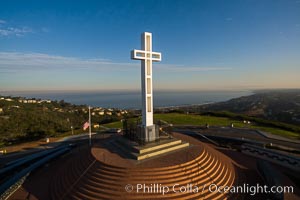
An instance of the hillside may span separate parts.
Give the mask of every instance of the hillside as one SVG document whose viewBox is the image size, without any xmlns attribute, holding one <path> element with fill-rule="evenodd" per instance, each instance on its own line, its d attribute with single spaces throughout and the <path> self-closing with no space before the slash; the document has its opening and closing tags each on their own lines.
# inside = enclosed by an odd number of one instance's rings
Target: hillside
<svg viewBox="0 0 300 200">
<path fill-rule="evenodd" d="M 263 90 L 257 91 L 253 95 L 232 99 L 228 101 L 224 102 L 205 105 L 200 106 L 194 109 L 201 112 L 222 111 L 226 111 L 234 113 L 243 114 L 250 116 L 271 120 L 300 125 L 300 90 Z"/>
<path fill-rule="evenodd" d="M 39 139 L 44 137 L 57 136 L 66 133 L 71 132 L 71 130 L 82 132 L 82 126 L 88 119 L 88 107 L 85 105 L 75 105 L 61 101 L 55 101 L 36 99 L 27 99 L 20 97 L 8 97 L 0 96 L 0 145 L 6 145 L 18 142 Z M 120 120 L 123 116 L 128 114 L 126 110 L 95 107 L 91 109 L 92 119 L 92 124 L 99 128 L 99 124 Z"/>
</svg>

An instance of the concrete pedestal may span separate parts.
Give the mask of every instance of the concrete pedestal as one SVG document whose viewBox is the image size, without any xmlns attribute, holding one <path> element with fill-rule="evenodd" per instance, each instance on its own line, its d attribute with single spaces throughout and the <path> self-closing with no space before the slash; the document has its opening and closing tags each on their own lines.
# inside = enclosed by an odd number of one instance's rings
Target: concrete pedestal
<svg viewBox="0 0 300 200">
<path fill-rule="evenodd" d="M 138 130 L 139 134 L 138 132 L 139 138 L 140 140 L 147 143 L 148 142 L 152 142 L 158 139 L 159 137 L 159 127 L 157 125 L 153 124 L 153 125 L 145 127 L 146 126 L 142 126 L 144 125 L 139 126 Z"/>
</svg>

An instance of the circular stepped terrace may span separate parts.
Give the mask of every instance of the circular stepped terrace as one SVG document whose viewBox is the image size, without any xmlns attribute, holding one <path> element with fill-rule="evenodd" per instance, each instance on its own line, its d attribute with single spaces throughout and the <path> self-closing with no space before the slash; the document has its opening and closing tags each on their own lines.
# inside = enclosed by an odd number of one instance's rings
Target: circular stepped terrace
<svg viewBox="0 0 300 200">
<path fill-rule="evenodd" d="M 88 148 L 82 150 L 78 153 L 78 157 L 65 164 L 67 167 L 62 168 L 53 179 L 50 187 L 52 199 L 88 199 L 92 200 L 101 199 L 225 199 L 229 197 L 225 194 L 219 193 L 211 193 L 208 189 L 209 185 L 214 184 L 221 186 L 231 186 L 237 181 L 237 175 L 230 159 L 219 152 L 204 144 L 190 137 L 179 134 L 175 136 L 194 144 L 187 149 L 176 152 L 146 161 L 141 163 L 123 162 L 126 158 L 117 157 L 115 152 L 106 152 L 104 148 L 94 147 L 91 152 Z M 135 186 L 137 184 L 144 184 L 148 186 L 155 184 L 160 184 L 163 186 L 168 186 L 171 190 L 174 185 L 185 186 L 191 184 L 198 187 L 199 191 L 195 192 L 190 191 L 174 193 L 172 190 L 163 195 L 160 193 L 147 193 L 141 192 L 137 193 L 135 188 L 130 192 L 126 192 L 124 187 L 128 184 Z M 104 154 L 107 156 L 105 160 Z"/>
</svg>

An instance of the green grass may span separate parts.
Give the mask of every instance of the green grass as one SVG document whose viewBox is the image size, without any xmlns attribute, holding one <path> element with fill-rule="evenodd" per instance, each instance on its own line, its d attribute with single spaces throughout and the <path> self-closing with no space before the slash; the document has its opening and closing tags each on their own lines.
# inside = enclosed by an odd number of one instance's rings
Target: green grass
<svg viewBox="0 0 300 200">
<path fill-rule="evenodd" d="M 120 121 L 116 121 L 118 122 L 107 123 L 109 124 L 104 124 L 102 125 L 108 128 L 122 128 L 122 122 Z"/>
<path fill-rule="evenodd" d="M 281 136 L 286 137 L 287 137 L 295 139 L 299 139 L 300 136 L 299 133 L 297 133 L 281 129 L 277 128 L 264 126 L 256 125 L 252 125 L 251 128 L 259 130 L 270 133 Z"/>
<path fill-rule="evenodd" d="M 210 126 L 230 126 L 231 123 L 233 123 L 235 128 L 236 127 L 240 127 L 238 128 L 244 127 L 251 128 L 274 134 L 279 135 L 284 137 L 295 138 L 299 139 L 299 134 L 294 132 L 289 131 L 278 128 L 254 124 L 248 125 L 246 125 L 241 121 L 224 117 L 220 117 L 210 116 L 186 114 L 173 113 L 169 113 L 167 114 L 154 114 L 154 120 L 163 120 L 174 125 L 200 125 L 204 126 L 207 122 Z M 106 124 L 104 124 L 105 127 L 112 128 L 122 128 L 122 124 L 119 120 L 118 122 L 114 122 Z"/>
<path fill-rule="evenodd" d="M 234 126 L 239 127 L 245 126 L 242 122 L 223 117 L 204 116 L 187 114 L 170 113 L 168 114 L 155 114 L 154 117 L 155 120 L 163 120 L 175 125 L 204 125 L 207 123 L 211 126 L 230 126 L 231 123 L 234 123 Z"/>
<path fill-rule="evenodd" d="M 236 126 L 241 127 L 245 125 L 236 120 L 231 120 L 227 118 L 223 117 L 200 116 L 198 115 L 190 115 L 182 114 L 172 113 L 170 114 L 154 114 L 154 120 L 163 120 L 175 125 L 204 125 L 207 123 L 210 125 L 225 126 L 229 126 L 232 122 Z M 102 125 L 108 128 L 122 128 L 122 123 L 119 121 L 110 123 L 106 124 Z"/>
<path fill-rule="evenodd" d="M 207 116 L 179 114 L 175 113 L 171 113 L 169 114 L 156 114 L 155 113 L 154 118 L 159 119 L 166 121 L 175 125 L 204 125 L 207 123 L 211 126 L 229 126 L 232 122 L 234 125 L 234 127 L 245 127 L 245 125 L 243 122 L 224 117 Z M 277 135 L 284 136 L 282 137 L 298 138 L 299 140 L 299 134 L 294 132 L 289 131 L 278 128 L 260 125 L 253 125 L 253 124 L 249 126 L 247 124 L 246 128 L 247 127 L 259 130 Z"/>
</svg>

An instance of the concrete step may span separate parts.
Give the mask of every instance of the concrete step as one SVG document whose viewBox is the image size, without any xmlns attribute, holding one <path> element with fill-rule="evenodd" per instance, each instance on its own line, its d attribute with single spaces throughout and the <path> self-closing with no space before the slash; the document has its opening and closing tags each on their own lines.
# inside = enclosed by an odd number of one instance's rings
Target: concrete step
<svg viewBox="0 0 300 200">
<path fill-rule="evenodd" d="M 189 146 L 189 143 L 183 142 L 179 144 L 176 144 L 178 143 L 172 145 L 163 147 L 155 150 L 149 151 L 145 152 L 147 153 L 138 154 L 134 154 L 137 160 L 142 160 L 156 156 L 160 155 L 177 150 L 184 148 Z"/>
<path fill-rule="evenodd" d="M 161 149 L 171 146 L 178 145 L 182 143 L 182 141 L 178 139 L 173 139 L 170 141 L 163 142 L 160 144 L 156 144 L 151 145 L 151 144 L 147 146 L 139 148 L 137 148 L 137 150 L 139 154 L 143 154 L 147 153 Z"/>
<path fill-rule="evenodd" d="M 183 167 L 187 167 L 187 168 L 196 163 L 199 164 L 203 163 L 205 160 L 209 158 L 209 156 L 208 152 L 204 149 L 203 150 L 200 155 L 199 155 L 194 159 L 191 160 L 187 162 L 182 163 L 177 165 L 173 165 L 164 167 L 156 167 L 150 168 L 152 167 L 144 168 L 130 168 L 130 170 L 127 168 L 117 166 L 104 163 L 104 162 L 99 161 L 96 163 L 98 166 L 97 170 L 98 169 L 102 171 L 108 171 L 117 175 L 119 175 L 119 173 L 124 174 L 128 173 L 129 170 L 133 175 L 144 174 L 159 174 L 163 171 L 166 172 L 175 170 Z"/>
<path fill-rule="evenodd" d="M 143 160 L 151 157 L 156 156 L 173 151 L 189 146 L 189 143 L 183 142 L 182 140 L 174 138 L 159 140 L 161 141 L 151 143 L 141 146 L 138 145 L 134 142 L 130 141 L 125 138 L 121 137 L 113 141 L 110 142 L 115 146 L 117 151 L 122 155 L 127 157 L 128 158 L 132 158 L 136 160 Z"/>
<path fill-rule="evenodd" d="M 210 163 L 205 169 L 205 171 L 201 170 L 199 170 L 196 168 L 189 172 L 184 173 L 180 174 L 173 174 L 173 177 L 169 177 L 162 176 L 152 177 L 150 176 L 146 177 L 140 176 L 133 179 L 129 179 L 128 177 L 121 178 L 112 177 L 102 174 L 91 173 L 85 177 L 90 180 L 89 181 L 99 185 L 99 186 L 103 184 L 105 185 L 109 185 L 111 188 L 116 187 L 120 187 L 121 184 L 126 183 L 137 184 L 142 183 L 149 184 L 157 182 L 158 183 L 165 185 L 171 186 L 175 183 L 181 184 L 181 185 L 189 183 L 191 179 L 195 180 L 199 180 L 208 176 L 209 173 L 211 177 L 212 177 L 216 175 L 217 174 L 213 172 L 223 172 L 220 170 L 221 164 L 218 162 L 214 162 L 216 163 L 212 166 Z"/>
<path fill-rule="evenodd" d="M 140 169 L 127 169 L 126 171 L 122 171 L 116 170 L 106 165 L 99 164 L 97 168 L 96 168 L 94 172 L 99 174 L 103 173 L 108 175 L 117 177 L 121 176 L 125 174 L 129 174 L 129 172 L 132 177 L 141 176 L 156 176 L 171 175 L 175 173 L 179 173 L 183 170 L 188 170 L 198 166 L 204 166 L 207 161 L 211 159 L 211 156 L 207 153 L 206 153 L 202 155 L 193 160 L 187 164 L 181 164 L 172 166 L 172 168 L 168 168 L 164 167 L 160 168 L 155 168 L 155 170 L 150 170 L 146 168 Z"/>
</svg>

